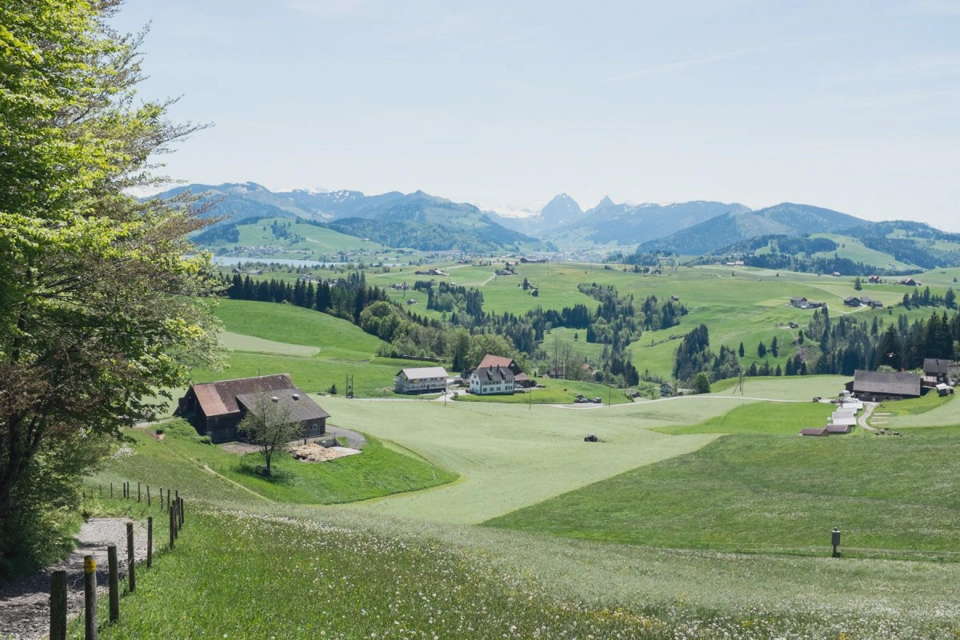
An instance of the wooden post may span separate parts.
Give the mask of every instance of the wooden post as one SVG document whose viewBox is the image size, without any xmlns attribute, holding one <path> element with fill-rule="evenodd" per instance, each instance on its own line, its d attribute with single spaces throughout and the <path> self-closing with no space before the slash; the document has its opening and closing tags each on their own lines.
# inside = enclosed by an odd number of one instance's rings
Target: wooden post
<svg viewBox="0 0 960 640">
<path fill-rule="evenodd" d="M 138 482 L 138 503 L 141 502 L 141 484 L 142 483 Z"/>
<path fill-rule="evenodd" d="M 160 506 L 161 510 L 164 509 L 164 492 L 162 487 L 159 489 L 160 493 Z"/>
<path fill-rule="evenodd" d="M 96 563 L 93 556 L 89 555 L 84 557 L 84 588 L 85 600 L 84 623 L 84 640 L 97 640 L 98 635 L 97 620 L 97 590 Z"/>
<path fill-rule="evenodd" d="M 134 536 L 133 523 L 129 521 L 126 525 L 127 541 L 127 554 L 128 568 L 129 590 L 131 593 L 135 591 L 136 582 L 135 575 L 135 559 Z"/>
<path fill-rule="evenodd" d="M 51 590 L 50 594 L 51 598 L 50 619 L 50 640 L 66 640 L 67 616 L 67 576 L 66 571 L 54 571 L 51 575 Z"/>
<path fill-rule="evenodd" d="M 178 501 L 179 509 L 178 507 L 179 519 L 179 528 L 182 528 L 184 521 L 184 502 L 183 498 L 179 498 Z"/>
<path fill-rule="evenodd" d="M 111 481 L 110 486 L 110 497 L 112 500 L 113 496 L 113 484 Z"/>
<path fill-rule="evenodd" d="M 146 488 L 146 493 L 147 497 L 148 507 L 152 507 L 151 498 L 151 494 L 150 487 L 148 484 Z"/>
<path fill-rule="evenodd" d="M 169 540 L 170 548 L 173 549 L 174 547 L 176 532 L 173 507 L 171 505 L 168 510 L 169 512 Z"/>
<path fill-rule="evenodd" d="M 146 564 L 149 569 L 152 565 L 152 557 L 153 535 L 153 517 L 149 516 L 147 520 L 147 557 Z M 149 495 L 149 489 L 148 491 L 148 497 Z"/>
<path fill-rule="evenodd" d="M 119 621 L 119 574 L 117 548 L 115 544 L 108 546 L 109 586 L 109 619 L 111 623 Z"/>
<path fill-rule="evenodd" d="M 103 489 L 102 484 L 100 484 L 98 485 L 99 489 L 99 494 L 102 499 L 103 496 Z"/>
</svg>

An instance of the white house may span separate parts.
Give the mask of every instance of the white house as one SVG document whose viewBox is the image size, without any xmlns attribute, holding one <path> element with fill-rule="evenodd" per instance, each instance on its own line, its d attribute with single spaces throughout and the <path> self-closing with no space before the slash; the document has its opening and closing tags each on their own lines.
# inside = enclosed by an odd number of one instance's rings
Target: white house
<svg viewBox="0 0 960 640">
<path fill-rule="evenodd" d="M 513 394 L 515 386 L 514 373 L 508 368 L 497 365 L 492 367 L 479 367 L 471 374 L 470 381 L 470 392 L 477 395 L 506 394 Z"/>
<path fill-rule="evenodd" d="M 405 368 L 398 372 L 394 380 L 396 393 L 411 393 L 438 392 L 446 390 L 448 375 L 443 367 L 425 367 L 421 368 Z"/>
</svg>

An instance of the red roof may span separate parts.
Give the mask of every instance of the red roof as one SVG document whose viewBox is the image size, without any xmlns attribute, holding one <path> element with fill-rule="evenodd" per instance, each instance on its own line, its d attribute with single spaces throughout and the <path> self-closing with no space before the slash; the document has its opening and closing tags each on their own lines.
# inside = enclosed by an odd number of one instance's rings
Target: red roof
<svg viewBox="0 0 960 640">
<path fill-rule="evenodd" d="M 512 363 L 515 366 L 514 360 L 510 358 L 487 354 L 480 363 L 477 368 L 487 368 L 500 366 L 501 367 L 510 368 Z"/>
</svg>

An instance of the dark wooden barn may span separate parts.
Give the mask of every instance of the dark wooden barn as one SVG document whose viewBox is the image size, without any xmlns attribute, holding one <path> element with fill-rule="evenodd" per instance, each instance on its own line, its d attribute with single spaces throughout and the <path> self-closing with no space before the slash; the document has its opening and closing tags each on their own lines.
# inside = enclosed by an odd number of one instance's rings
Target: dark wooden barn
<svg viewBox="0 0 960 640">
<path fill-rule="evenodd" d="M 847 390 L 853 392 L 856 397 L 862 400 L 877 401 L 897 400 L 922 396 L 921 381 L 920 376 L 914 374 L 899 372 L 881 372 L 861 370 L 855 370 L 854 380 L 846 384 Z"/>
<path fill-rule="evenodd" d="M 193 385 L 180 400 L 176 414 L 188 420 L 200 434 L 209 436 L 214 443 L 218 443 L 242 439 L 242 434 L 238 433 L 237 426 L 247 413 L 256 410 L 256 398 L 261 394 L 266 394 L 289 406 L 291 419 L 301 423 L 302 427 L 301 437 L 315 437 L 325 434 L 325 424 L 329 414 L 293 384 L 289 374 L 274 375 L 223 381 Z"/>
</svg>

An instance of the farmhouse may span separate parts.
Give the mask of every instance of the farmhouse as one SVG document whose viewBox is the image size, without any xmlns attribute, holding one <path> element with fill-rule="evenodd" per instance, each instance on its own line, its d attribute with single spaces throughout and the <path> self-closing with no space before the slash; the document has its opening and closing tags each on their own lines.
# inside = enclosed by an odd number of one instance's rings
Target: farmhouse
<svg viewBox="0 0 960 640">
<path fill-rule="evenodd" d="M 515 376 L 509 368 L 497 365 L 490 367 L 478 367 L 470 376 L 470 392 L 477 395 L 485 395 L 502 394 L 513 395 L 515 387 Z"/>
<path fill-rule="evenodd" d="M 844 303 L 846 306 L 857 307 L 861 306 L 862 299 L 854 296 L 852 297 L 848 297 L 844 299 Z"/>
<path fill-rule="evenodd" d="M 796 308 L 804 309 L 809 308 L 808 298 L 804 297 L 791 297 L 790 301 L 790 305 Z"/>
<path fill-rule="evenodd" d="M 188 420 L 200 434 L 209 436 L 214 443 L 233 441 L 242 437 L 236 427 L 248 412 L 256 413 L 258 395 L 267 394 L 289 408 L 291 419 L 302 424 L 301 437 L 313 437 L 325 434 L 325 421 L 330 415 L 293 384 L 289 374 L 281 374 L 192 385 L 180 400 L 176 414 Z"/>
<path fill-rule="evenodd" d="M 486 354 L 479 364 L 477 368 L 504 367 L 510 370 L 513 374 L 515 384 L 521 387 L 527 388 L 535 386 L 535 382 L 527 376 L 513 359 L 490 354 Z"/>
<path fill-rule="evenodd" d="M 394 380 L 396 393 L 417 393 L 446 391 L 448 375 L 444 367 L 423 367 L 421 368 L 405 368 L 398 372 Z"/>
<path fill-rule="evenodd" d="M 936 384 L 941 383 L 949 383 L 949 376 L 950 360 L 945 359 L 925 358 L 923 363 L 923 367 L 925 382 Z"/>
<path fill-rule="evenodd" d="M 852 392 L 859 398 L 874 401 L 896 400 L 921 396 L 921 377 L 915 374 L 896 372 L 879 372 L 860 370 L 855 370 L 854 380 L 846 384 L 847 390 Z"/>
</svg>

